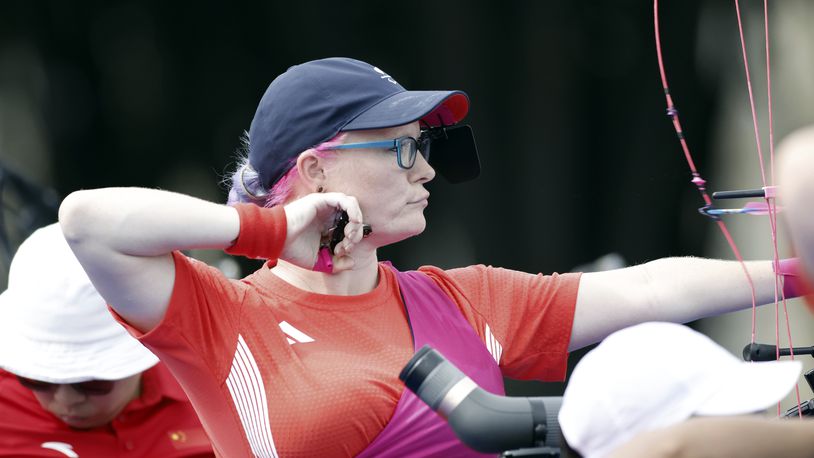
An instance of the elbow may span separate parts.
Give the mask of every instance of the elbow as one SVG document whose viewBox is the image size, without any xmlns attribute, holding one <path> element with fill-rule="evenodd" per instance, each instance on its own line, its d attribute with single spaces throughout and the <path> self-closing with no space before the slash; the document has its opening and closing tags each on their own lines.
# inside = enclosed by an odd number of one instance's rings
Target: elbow
<svg viewBox="0 0 814 458">
<path fill-rule="evenodd" d="M 91 237 L 90 231 L 98 225 L 93 209 L 99 207 L 93 204 L 93 191 L 80 190 L 69 194 L 62 202 L 59 208 L 58 217 L 61 228 L 65 238 L 72 246 Z"/>
</svg>

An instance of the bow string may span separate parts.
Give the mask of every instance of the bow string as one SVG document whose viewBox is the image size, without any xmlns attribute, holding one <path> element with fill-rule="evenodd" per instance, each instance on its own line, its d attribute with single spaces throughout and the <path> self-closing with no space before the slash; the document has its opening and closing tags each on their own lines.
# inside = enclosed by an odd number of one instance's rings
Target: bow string
<svg viewBox="0 0 814 458">
<path fill-rule="evenodd" d="M 768 12 L 768 0 L 763 0 L 764 34 L 766 67 L 769 146 L 769 176 L 767 177 L 753 90 L 744 34 L 744 30 L 739 0 L 734 0 L 743 62 L 761 176 L 762 188 L 742 191 L 723 191 L 713 194 L 714 199 L 761 197 L 764 202 L 751 202 L 739 209 L 723 209 L 715 207 L 707 190 L 706 181 L 697 170 L 685 135 L 680 122 L 679 113 L 674 103 L 668 84 L 663 57 L 659 25 L 658 0 L 653 0 L 655 40 L 658 64 L 667 107 L 666 111 L 671 120 L 692 176 L 691 181 L 695 186 L 705 204 L 698 211 L 716 223 L 737 260 L 740 264 L 750 288 L 752 304 L 751 325 L 751 344 L 755 344 L 757 295 L 754 283 L 738 247 L 721 216 L 742 214 L 757 215 L 764 215 L 768 217 L 771 232 L 775 278 L 775 340 L 778 353 L 780 346 L 779 311 L 781 302 L 785 318 L 789 347 L 793 348 L 789 317 L 783 290 L 783 281 L 779 266 L 779 253 L 777 241 L 777 214 L 780 209 L 776 206 L 776 188 L 774 184 L 774 140 L 772 108 L 770 50 Z M 800 404 L 799 386 L 796 390 L 798 407 Z M 794 360 L 794 354 L 792 349 L 789 356 Z M 778 403 L 778 416 L 781 408 Z M 802 408 L 798 414 L 802 417 Z"/>
</svg>

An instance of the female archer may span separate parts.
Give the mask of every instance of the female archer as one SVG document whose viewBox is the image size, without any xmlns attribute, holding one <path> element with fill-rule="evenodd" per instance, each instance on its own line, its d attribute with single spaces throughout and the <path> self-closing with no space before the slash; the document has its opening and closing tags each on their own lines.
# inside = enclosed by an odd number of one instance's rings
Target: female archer
<svg viewBox="0 0 814 458">
<path fill-rule="evenodd" d="M 377 249 L 423 233 L 429 196 L 426 186 L 438 173 L 453 182 L 474 178 L 480 168 L 468 127 L 459 127 L 469 108 L 469 97 L 461 91 L 408 91 L 383 70 L 352 58 L 328 58 L 293 66 L 273 81 L 260 101 L 248 135 L 248 159 L 239 163 L 233 176 L 230 206 L 156 189 L 119 188 L 78 191 L 66 197 L 59 211 L 63 232 L 84 267 L 121 322 L 169 366 L 190 397 L 217 451 L 223 456 L 472 456 L 441 419 L 413 396 L 398 380 L 398 373 L 417 348 L 430 343 L 486 390 L 503 394 L 502 378 L 563 380 L 568 351 L 599 341 L 614 331 L 647 320 L 681 322 L 751 307 L 751 294 L 739 263 L 697 258 L 669 258 L 608 272 L 558 275 L 522 272 L 480 265 L 444 270 L 430 265 L 406 273 L 379 259 Z M 230 280 L 212 267 L 183 255 L 182 249 L 219 248 L 233 254 L 268 260 L 261 268 L 242 280 Z M 757 288 L 757 301 L 767 303 L 774 299 L 774 276 L 770 260 L 746 263 Z"/>
</svg>

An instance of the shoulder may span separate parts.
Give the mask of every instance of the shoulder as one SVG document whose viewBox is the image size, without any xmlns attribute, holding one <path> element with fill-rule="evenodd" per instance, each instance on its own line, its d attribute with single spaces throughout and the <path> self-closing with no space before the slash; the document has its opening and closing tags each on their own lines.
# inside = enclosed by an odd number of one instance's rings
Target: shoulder
<svg viewBox="0 0 814 458">
<path fill-rule="evenodd" d="M 3 410 L 21 407 L 27 408 L 34 405 L 39 406 L 30 391 L 21 385 L 16 379 L 15 375 L 0 368 L 0 410 Z"/>
<path fill-rule="evenodd" d="M 423 266 L 417 269 L 439 283 L 452 284 L 464 284 L 471 285 L 486 282 L 508 282 L 563 281 L 578 281 L 579 274 L 554 274 L 531 273 L 483 264 L 478 264 L 450 269 L 444 269 L 434 266 Z"/>
<path fill-rule="evenodd" d="M 449 269 L 443 269 L 437 266 L 427 265 L 419 267 L 418 271 L 438 282 L 442 282 L 447 283 L 465 279 L 485 276 L 492 267 L 479 264 L 474 265 Z"/>
<path fill-rule="evenodd" d="M 44 410 L 30 391 L 18 383 L 14 375 L 0 368 L 0 445 L 7 444 L 3 439 L 21 438 L 44 431 L 60 430 L 61 423 L 52 415 Z M 0 456 L 6 456 L 1 449 Z"/>
<path fill-rule="evenodd" d="M 504 297 L 512 302 L 528 302 L 539 303 L 553 300 L 571 302 L 575 301 L 581 277 L 579 273 L 550 274 L 532 273 L 480 264 L 465 267 L 446 270 L 431 266 L 423 266 L 419 270 L 427 275 L 452 296 L 464 296 L 476 302 L 486 301 L 493 302 Z"/>
</svg>

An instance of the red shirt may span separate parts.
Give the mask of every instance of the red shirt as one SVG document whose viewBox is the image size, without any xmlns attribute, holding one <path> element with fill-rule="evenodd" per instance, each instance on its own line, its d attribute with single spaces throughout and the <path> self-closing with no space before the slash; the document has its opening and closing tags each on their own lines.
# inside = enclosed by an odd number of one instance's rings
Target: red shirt
<svg viewBox="0 0 814 458">
<path fill-rule="evenodd" d="M 379 284 L 369 293 L 353 296 L 321 295 L 298 289 L 272 274 L 273 261 L 240 282 L 225 278 L 217 269 L 175 252 L 175 287 L 163 321 L 147 334 L 129 330 L 168 365 L 189 396 L 219 455 L 231 458 L 247 456 L 320 457 L 357 455 L 381 432 L 390 419 L 404 388 L 397 375 L 413 353 L 412 338 L 395 276 L 389 267 L 379 265 Z M 505 376 L 528 379 L 563 380 L 579 279 L 579 274 L 537 275 L 483 266 L 474 266 L 446 271 L 432 267 L 421 268 L 453 301 L 495 358 Z"/>
<path fill-rule="evenodd" d="M 163 364 L 159 363 L 142 374 L 141 396 L 131 401 L 109 425 L 87 430 L 74 430 L 49 412 L 43 409 L 31 391 L 21 385 L 13 374 L 0 369 L 0 457 L 58 457 L 103 458 L 126 457 L 130 458 L 181 457 L 213 457 L 212 448 L 189 401 Z"/>
</svg>

